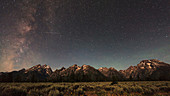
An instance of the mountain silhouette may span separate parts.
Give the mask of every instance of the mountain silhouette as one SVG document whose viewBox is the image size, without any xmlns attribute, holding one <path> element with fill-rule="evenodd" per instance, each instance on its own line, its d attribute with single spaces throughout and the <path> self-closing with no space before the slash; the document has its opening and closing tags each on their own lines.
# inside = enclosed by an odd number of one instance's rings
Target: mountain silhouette
<svg viewBox="0 0 170 96">
<path fill-rule="evenodd" d="M 130 66 L 128 69 L 124 70 L 117 71 L 116 69 L 112 67 L 110 68 L 102 67 L 98 69 L 96 69 L 93 67 L 89 65 L 85 65 L 79 66 L 76 64 L 67 68 L 62 67 L 61 69 L 57 69 L 54 71 L 52 71 L 51 67 L 47 65 L 41 65 L 39 64 L 28 69 L 22 69 L 18 71 L 6 72 L 0 72 L 0 82 L 89 82 L 108 81 L 116 81 L 135 80 L 139 81 L 148 80 L 170 80 L 170 71 L 169 73 L 170 68 L 170 64 L 165 63 L 161 61 L 154 59 L 150 59 L 152 60 L 144 60 L 140 62 L 137 66 Z"/>
</svg>

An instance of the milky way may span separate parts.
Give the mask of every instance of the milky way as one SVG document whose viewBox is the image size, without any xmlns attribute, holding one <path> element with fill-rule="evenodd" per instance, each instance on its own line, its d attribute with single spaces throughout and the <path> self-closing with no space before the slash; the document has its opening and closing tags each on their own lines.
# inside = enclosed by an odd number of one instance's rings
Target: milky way
<svg viewBox="0 0 170 96">
<path fill-rule="evenodd" d="M 54 0 L 35 0 L 37 1 L 31 0 L 25 0 L 21 1 L 13 1 L 14 5 L 16 3 L 15 7 L 13 8 L 17 8 L 15 10 L 11 10 L 10 14 L 5 15 L 9 18 L 13 18 L 11 19 L 16 21 L 11 23 L 13 23 L 12 26 L 9 26 L 7 27 L 11 29 L 9 30 L 7 29 L 1 33 L 3 35 L 2 44 L 1 57 L 1 65 L 0 70 L 7 71 L 11 71 L 20 68 L 27 67 L 35 63 L 37 63 L 37 61 L 41 61 L 41 57 L 39 53 L 35 52 L 38 51 L 35 49 L 42 45 L 34 45 L 32 44 L 36 39 L 41 38 L 39 34 L 36 34 L 37 27 L 36 20 L 37 9 L 39 5 L 39 4 L 43 3 L 45 7 L 47 15 L 43 16 L 42 23 L 44 19 L 44 21 L 47 27 L 49 27 L 49 31 L 53 29 L 49 26 L 52 26 L 52 24 L 48 24 L 53 20 L 51 18 L 55 15 L 51 6 L 52 5 Z"/>
<path fill-rule="evenodd" d="M 37 64 L 45 64 L 50 65 L 53 69 L 58 68 L 71 66 L 75 63 L 79 65 L 88 64 L 96 68 L 103 67 L 113 67 L 117 69 L 124 69 L 131 65 L 135 65 L 143 59 L 158 59 L 165 62 L 170 63 L 170 48 L 169 44 L 170 40 L 170 11 L 169 0 L 1 0 L 0 3 L 0 71 L 8 71 L 17 70 L 23 68 L 27 68 Z"/>
</svg>

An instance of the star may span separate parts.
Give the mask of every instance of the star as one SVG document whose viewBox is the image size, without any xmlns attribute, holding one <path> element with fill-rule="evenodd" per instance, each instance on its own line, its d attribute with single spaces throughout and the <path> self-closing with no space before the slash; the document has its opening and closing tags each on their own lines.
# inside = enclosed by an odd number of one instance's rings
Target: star
<svg viewBox="0 0 170 96">
<path fill-rule="evenodd" d="M 165 37 L 168 38 L 169 37 L 166 33 Z"/>
</svg>

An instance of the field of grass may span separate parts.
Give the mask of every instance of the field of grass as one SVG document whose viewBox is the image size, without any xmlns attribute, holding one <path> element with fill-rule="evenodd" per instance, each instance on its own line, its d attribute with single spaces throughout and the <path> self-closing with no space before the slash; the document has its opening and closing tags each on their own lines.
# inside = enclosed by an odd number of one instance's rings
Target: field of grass
<svg viewBox="0 0 170 96">
<path fill-rule="evenodd" d="M 66 82 L 60 83 L 0 83 L 0 96 L 144 96 L 142 95 L 149 96 L 170 96 L 170 81 L 136 81 L 132 82 L 118 82 L 118 84 L 115 84 L 111 85 L 111 82 L 88 82 L 68 83 L 64 83 Z"/>
</svg>

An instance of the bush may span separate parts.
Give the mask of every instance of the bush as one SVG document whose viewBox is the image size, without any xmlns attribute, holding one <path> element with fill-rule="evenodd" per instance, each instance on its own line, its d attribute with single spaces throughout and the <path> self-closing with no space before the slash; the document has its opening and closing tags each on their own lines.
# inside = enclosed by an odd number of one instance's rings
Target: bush
<svg viewBox="0 0 170 96">
<path fill-rule="evenodd" d="M 31 89 L 28 93 L 29 96 L 38 96 L 43 95 L 43 93 L 39 93 L 41 92 L 37 89 Z"/>
<path fill-rule="evenodd" d="M 4 90 L 4 86 L 0 86 L 0 93 Z M 1 96 L 1 95 L 0 94 L 0 96 Z"/>
<path fill-rule="evenodd" d="M 113 82 L 112 83 L 115 85 L 111 85 L 111 82 L 86 82 L 70 83 L 62 82 L 64 83 L 0 83 L 0 96 L 63 96 L 63 95 L 67 96 L 71 95 L 76 96 L 80 96 L 85 94 L 92 95 L 105 96 L 109 94 L 121 96 L 120 95 L 128 96 L 135 95 L 146 95 L 146 96 L 159 94 L 169 94 L 166 92 L 169 92 L 170 88 L 170 82 L 168 81 L 162 81 L 164 82 L 158 81 L 153 81 L 147 82 L 149 81 L 131 82 L 119 82 L 118 85 L 116 80 Z"/>
<path fill-rule="evenodd" d="M 170 92 L 170 87 L 166 86 L 162 86 L 158 89 L 161 91 L 168 92 Z"/>
<path fill-rule="evenodd" d="M 2 91 L 2 96 L 26 96 L 26 91 L 22 89 L 18 88 L 7 88 Z"/>
<path fill-rule="evenodd" d="M 115 88 L 114 92 L 120 94 L 124 94 L 124 92 L 123 88 L 118 87 L 116 88 Z"/>
<path fill-rule="evenodd" d="M 43 93 L 47 93 L 47 95 L 50 91 L 51 90 L 55 90 L 55 87 L 54 86 L 50 86 L 52 87 L 45 88 L 40 91 Z"/>
<path fill-rule="evenodd" d="M 114 86 L 106 86 L 104 89 L 107 91 L 113 91 L 115 89 Z"/>
<path fill-rule="evenodd" d="M 74 85 L 76 86 L 73 86 L 74 91 L 75 90 L 79 88 L 79 85 Z"/>
<path fill-rule="evenodd" d="M 142 87 L 138 86 L 133 87 L 135 86 L 132 87 L 128 89 L 130 89 L 130 92 L 136 92 L 140 93 L 144 91 L 143 90 Z"/>
<path fill-rule="evenodd" d="M 94 87 L 92 86 L 84 86 L 82 89 L 85 91 L 90 91 L 94 90 Z"/>
<path fill-rule="evenodd" d="M 118 81 L 112 81 L 111 85 L 118 84 Z"/>
<path fill-rule="evenodd" d="M 57 87 L 58 91 L 60 91 L 60 92 L 65 90 L 67 88 L 63 87 Z"/>
<path fill-rule="evenodd" d="M 148 89 L 144 90 L 143 96 L 144 95 L 154 95 L 154 93 L 151 89 Z"/>
<path fill-rule="evenodd" d="M 95 94 L 98 96 L 105 96 L 105 91 L 103 90 L 99 90 L 101 91 L 95 91 Z"/>
<path fill-rule="evenodd" d="M 79 88 L 75 91 L 79 94 L 77 95 L 81 95 L 85 93 L 84 92 L 82 88 Z"/>
<path fill-rule="evenodd" d="M 48 96 L 60 96 L 60 92 L 57 90 L 52 90 L 50 91 Z"/>
<path fill-rule="evenodd" d="M 111 88 L 107 87 L 104 89 L 107 91 L 111 91 Z"/>
</svg>

